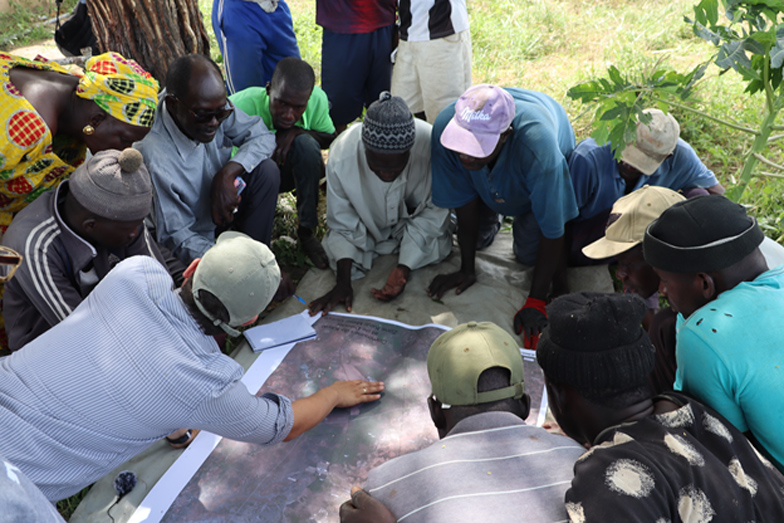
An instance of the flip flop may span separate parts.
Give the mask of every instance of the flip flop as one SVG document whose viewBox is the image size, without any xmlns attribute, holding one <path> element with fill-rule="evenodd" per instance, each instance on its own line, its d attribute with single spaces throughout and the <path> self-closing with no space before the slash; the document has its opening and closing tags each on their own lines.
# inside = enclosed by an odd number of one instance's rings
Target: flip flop
<svg viewBox="0 0 784 523">
<path fill-rule="evenodd" d="M 187 429 L 186 433 L 181 436 L 177 438 L 171 438 L 167 435 L 165 438 L 173 448 L 178 449 L 187 447 L 192 441 L 195 436 L 201 431 L 195 430 Z"/>
</svg>

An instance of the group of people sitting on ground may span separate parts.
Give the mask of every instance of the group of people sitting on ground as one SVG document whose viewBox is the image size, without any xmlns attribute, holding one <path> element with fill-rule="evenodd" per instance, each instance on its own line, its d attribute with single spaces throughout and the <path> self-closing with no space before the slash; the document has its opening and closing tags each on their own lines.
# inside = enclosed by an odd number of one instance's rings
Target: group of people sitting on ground
<svg viewBox="0 0 784 523">
<path fill-rule="evenodd" d="M 134 62 L 109 52 L 89 60 L 81 77 L 50 64 L 1 55 L 8 136 L 2 145 L 4 177 L 0 189 L 3 264 L 17 270 L 3 276 L 3 314 L 11 355 L 0 360 L 0 453 L 8 462 L 6 470 L 27 477 L 50 501 L 70 496 L 164 436 L 179 445 L 190 441 L 184 426 L 266 445 L 293 438 L 319 423 L 332 409 L 380 399 L 383 382 L 340 381 L 307 398 L 292 401 L 275 393 L 255 398 L 239 383 L 242 368 L 221 352 L 214 337 L 235 336 L 273 301 L 294 292 L 269 249 L 277 194 L 296 188 L 299 245 L 316 267 L 336 272 L 335 288 L 308 304 L 313 315 L 353 304 L 352 280 L 369 272 L 377 256 L 395 254 L 399 260 L 375 298 L 386 302 L 401 295 L 413 271 L 449 257 L 456 225 L 461 269 L 435 277 L 424 292 L 440 300 L 451 288 L 460 295 L 477 281 L 476 252 L 492 244 L 505 215 L 513 217 L 513 252 L 518 261 L 533 268 L 531 288 L 513 323 L 525 346 L 537 349 L 554 417 L 571 440 L 522 424 L 528 409 L 517 342 L 495 325 L 468 323 L 436 340 L 427 361 L 434 394 L 428 401 L 442 443 L 380 466 L 340 512 L 345 521 L 488 519 L 488 507 L 475 496 L 498 495 L 497 518 L 521 518 L 520 506 L 529 506 L 530 520 L 602 521 L 642 515 L 652 521 L 708 521 L 713 515 L 730 513 L 739 520 L 775 520 L 784 514 L 784 448 L 775 419 L 784 405 L 775 314 L 784 296 L 784 248 L 767 239 L 743 207 L 720 196 L 724 189 L 680 135 L 673 116 L 651 109 L 617 160 L 612 144 L 600 146 L 590 139 L 578 144 L 564 108 L 543 92 L 481 84 L 468 89 L 430 123 L 414 117 L 405 100 L 382 91 L 361 122 L 338 134 L 311 66 L 295 56 L 279 60 L 267 87 L 250 87 L 229 96 L 220 68 L 205 55 L 186 55 L 169 64 L 165 91 Z M 566 267 L 614 260 L 623 295 L 569 294 Z M 316 236 L 320 182 L 326 176 L 326 234 L 320 243 Z M 659 292 L 670 305 L 659 309 Z"/>
<path fill-rule="evenodd" d="M 605 521 L 609 520 L 692 521 L 778 521 L 784 514 L 784 479 L 774 423 L 782 401 L 771 397 L 773 345 L 757 335 L 746 352 L 712 335 L 721 329 L 736 337 L 744 321 L 773 314 L 762 305 L 772 294 L 781 294 L 781 267 L 769 270 L 759 248 L 763 234 L 742 207 L 716 195 L 677 202 L 648 226 L 643 242 L 645 255 L 672 294 L 672 305 L 692 332 L 678 346 L 677 391 L 654 395 L 650 383 L 658 365 L 656 350 L 641 322 L 649 307 L 635 294 L 578 293 L 561 296 L 548 305 L 549 318 L 537 350 L 553 415 L 567 437 L 524 424 L 530 405 L 517 341 L 493 323 L 468 322 L 440 336 L 431 347 L 426 361 L 433 394 L 426 400 L 441 440 L 426 448 L 394 459 L 371 471 L 364 490 L 356 488 L 340 511 L 341 521 L 476 521 L 491 518 L 503 521 Z M 379 400 L 385 384 L 360 380 L 336 383 L 296 402 L 272 392 L 256 398 L 240 383 L 241 367 L 218 350 L 211 335 L 252 322 L 274 295 L 281 273 L 268 247 L 240 233 L 228 231 L 184 272 L 184 283 L 177 293 L 164 266 L 148 256 L 136 256 L 119 263 L 66 320 L 2 362 L 0 387 L 6 408 L 0 411 L 0 434 L 13 496 L 10 510 L 46 512 L 43 495 L 52 501 L 72 494 L 181 425 L 202 428 L 237 440 L 268 444 L 291 440 L 319 423 L 334 408 Z M 668 250 L 688 251 L 678 267 L 669 266 Z M 724 372 L 725 382 L 704 385 L 716 372 Z M 758 366 L 752 384 L 742 372 Z M 64 374 L 81 376 L 77 382 L 60 379 Z M 703 369 L 712 358 L 715 372 Z M 744 389 L 735 405 L 733 393 Z M 121 321 L 130 314 L 140 321 Z M 54 342 L 66 350 L 51 351 Z"/>
</svg>

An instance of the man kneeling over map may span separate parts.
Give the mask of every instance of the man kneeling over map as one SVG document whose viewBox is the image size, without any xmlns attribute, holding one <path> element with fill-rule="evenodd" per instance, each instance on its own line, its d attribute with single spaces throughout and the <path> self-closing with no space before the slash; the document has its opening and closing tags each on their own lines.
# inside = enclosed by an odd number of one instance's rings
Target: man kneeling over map
<svg viewBox="0 0 784 523">
<path fill-rule="evenodd" d="M 403 292 L 411 271 L 443 260 L 451 252 L 452 244 L 449 210 L 435 207 L 431 200 L 430 138 L 432 129 L 430 124 L 414 118 L 403 100 L 384 91 L 369 108 L 362 124 L 355 125 L 338 137 L 331 147 L 327 168 L 327 223 L 329 231 L 322 242 L 331 266 L 336 273 L 336 285 L 330 292 L 309 304 L 311 315 L 328 312 L 342 302 L 350 312 L 353 298 L 352 280 L 363 277 L 379 255 L 399 253 L 398 264 L 390 273 L 384 288 L 372 290 L 374 297 L 382 301 L 389 301 Z"/>
<path fill-rule="evenodd" d="M 308 397 L 294 401 L 273 392 L 256 398 L 240 381 L 243 367 L 221 352 L 212 335 L 225 332 L 237 337 L 237 327 L 253 322 L 271 300 L 280 282 L 280 271 L 273 255 L 266 246 L 240 233 L 226 231 L 201 259 L 194 260 L 183 274 L 185 280 L 180 290 L 174 290 L 172 279 L 162 264 L 147 256 L 134 256 L 118 264 L 66 319 L 18 351 L 0 361 L 0 454 L 27 475 L 51 501 L 71 496 L 160 439 L 182 427 L 200 428 L 234 440 L 265 444 L 289 441 L 318 424 L 336 407 L 347 407 L 379 399 L 383 382 L 338 381 Z"/>
</svg>

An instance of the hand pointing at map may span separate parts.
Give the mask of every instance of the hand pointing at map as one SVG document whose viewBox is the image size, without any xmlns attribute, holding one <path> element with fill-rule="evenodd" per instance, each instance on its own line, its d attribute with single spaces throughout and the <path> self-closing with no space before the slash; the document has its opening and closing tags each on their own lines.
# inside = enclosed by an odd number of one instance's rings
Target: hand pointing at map
<svg viewBox="0 0 784 523">
<path fill-rule="evenodd" d="M 347 381 L 338 381 L 308 397 L 296 400 L 292 404 L 294 416 L 293 426 L 284 441 L 289 441 L 317 425 L 335 408 L 344 408 L 380 399 L 384 386 L 384 382 L 372 382 L 361 380 L 349 380 Z"/>
</svg>

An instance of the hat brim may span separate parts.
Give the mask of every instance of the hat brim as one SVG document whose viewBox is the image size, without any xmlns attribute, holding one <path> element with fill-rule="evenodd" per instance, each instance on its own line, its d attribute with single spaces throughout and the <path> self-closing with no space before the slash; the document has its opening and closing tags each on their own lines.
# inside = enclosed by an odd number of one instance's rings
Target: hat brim
<svg viewBox="0 0 784 523">
<path fill-rule="evenodd" d="M 591 259 L 599 260 L 614 257 L 627 251 L 641 244 L 641 241 L 621 242 L 610 240 L 606 236 L 584 247 L 582 251 L 585 256 Z"/>
<path fill-rule="evenodd" d="M 643 173 L 644 175 L 649 176 L 653 174 L 658 169 L 662 162 L 659 162 L 647 155 L 635 146 L 633 145 L 627 145 L 621 153 L 621 160 Z"/>
<path fill-rule="evenodd" d="M 440 139 L 440 143 L 447 149 L 476 158 L 484 158 L 490 156 L 494 151 L 500 138 L 500 134 L 490 133 L 475 133 L 461 127 L 454 116 L 443 130 Z"/>
</svg>

